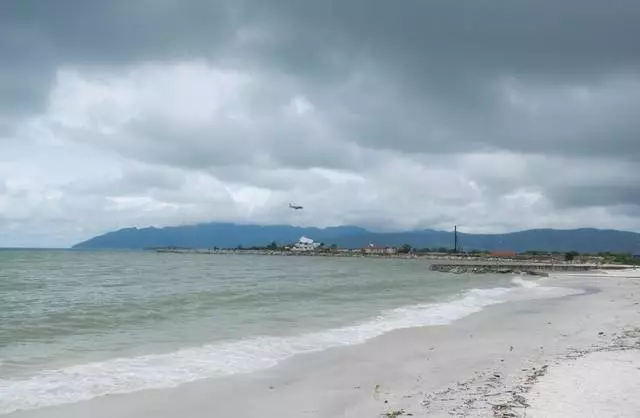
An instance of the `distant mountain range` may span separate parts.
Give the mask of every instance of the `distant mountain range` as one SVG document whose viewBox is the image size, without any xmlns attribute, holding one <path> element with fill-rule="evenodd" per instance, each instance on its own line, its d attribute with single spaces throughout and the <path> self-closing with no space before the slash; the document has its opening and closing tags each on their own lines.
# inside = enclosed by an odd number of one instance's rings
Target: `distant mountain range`
<svg viewBox="0 0 640 418">
<path fill-rule="evenodd" d="M 197 225 L 156 228 L 127 228 L 101 235 L 75 245 L 74 249 L 139 249 L 163 247 L 200 248 L 225 248 L 265 246 L 274 241 L 280 245 L 292 243 L 303 235 L 328 245 L 335 244 L 343 248 L 359 248 L 372 243 L 383 246 L 399 246 L 405 244 L 418 248 L 453 248 L 453 233 L 428 229 L 404 232 L 384 233 L 372 232 L 362 228 L 350 226 L 344 226 L 325 228 L 308 228 L 280 225 L 273 226 L 245 225 L 226 223 L 206 223 Z M 583 253 L 614 252 L 640 254 L 640 234 L 625 231 L 584 228 L 570 230 L 538 229 L 502 234 L 458 234 L 459 242 L 463 250 L 510 250 L 520 252 L 536 250 L 545 251 L 577 251 Z"/>
</svg>

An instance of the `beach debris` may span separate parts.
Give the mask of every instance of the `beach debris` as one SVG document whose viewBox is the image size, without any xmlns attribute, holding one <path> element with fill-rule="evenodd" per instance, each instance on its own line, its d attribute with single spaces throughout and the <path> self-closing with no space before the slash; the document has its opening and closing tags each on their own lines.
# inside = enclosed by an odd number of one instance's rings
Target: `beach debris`
<svg viewBox="0 0 640 418">
<path fill-rule="evenodd" d="M 492 407 L 492 409 L 495 417 L 504 418 L 517 417 L 517 415 L 511 410 L 511 406 L 510 406 L 506 404 L 497 404 Z"/>
<path fill-rule="evenodd" d="M 496 370 L 474 371 L 472 378 L 451 385 L 439 391 L 426 394 L 422 404 L 427 415 L 468 417 L 473 416 L 491 416 L 495 418 L 525 418 L 530 407 L 526 396 L 536 384 L 541 377 L 545 375 L 551 366 L 545 363 L 536 362 L 528 367 L 519 369 L 521 371 L 515 379 L 507 374 L 501 374 Z M 561 355 L 555 356 L 550 365 L 560 361 L 576 359 L 592 352 L 640 349 L 640 327 L 617 330 L 608 330 L 602 334 L 607 336 L 591 347 L 571 347 Z"/>
<path fill-rule="evenodd" d="M 475 376 L 467 380 L 458 382 L 447 387 L 442 390 L 428 394 L 421 405 L 430 413 L 446 413 L 453 416 L 468 416 L 473 411 L 477 411 L 481 409 L 486 405 L 486 396 L 497 396 L 503 395 L 501 389 L 504 383 L 502 375 L 494 371 L 474 371 Z"/>
<path fill-rule="evenodd" d="M 512 407 L 510 405 L 504 404 L 497 404 L 492 407 L 494 417 L 501 418 L 506 418 L 517 417 L 517 415 L 512 411 Z"/>
<path fill-rule="evenodd" d="M 524 397 L 524 396 L 515 394 L 513 398 L 515 402 L 516 402 L 525 407 L 526 408 L 531 406 L 529 405 Z"/>
<path fill-rule="evenodd" d="M 529 387 L 530 387 L 535 383 L 536 383 L 539 378 L 545 375 L 548 369 L 548 365 L 544 364 L 540 369 L 533 368 L 534 372 L 527 377 L 525 381 L 525 385 Z"/>
<path fill-rule="evenodd" d="M 384 413 L 382 416 L 386 418 L 396 418 L 400 416 L 405 415 L 412 416 L 412 414 L 406 414 L 406 411 L 403 409 L 399 409 L 401 410 L 397 410 Z"/>
<path fill-rule="evenodd" d="M 379 399 L 379 395 L 380 389 L 381 388 L 380 384 L 376 384 L 374 388 L 374 391 L 373 396 L 375 400 L 377 400 Z"/>
</svg>

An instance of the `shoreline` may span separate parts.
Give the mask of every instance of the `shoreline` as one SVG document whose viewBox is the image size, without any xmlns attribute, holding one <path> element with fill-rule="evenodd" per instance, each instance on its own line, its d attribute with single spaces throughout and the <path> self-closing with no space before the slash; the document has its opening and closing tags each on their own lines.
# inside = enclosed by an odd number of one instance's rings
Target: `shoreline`
<svg viewBox="0 0 640 418">
<path fill-rule="evenodd" d="M 597 277 L 591 276 L 561 276 L 539 279 L 540 284 L 593 290 L 577 295 L 503 303 L 486 307 L 481 311 L 447 325 L 394 330 L 359 345 L 328 349 L 321 352 L 297 355 L 272 368 L 250 374 L 192 382 L 173 389 L 150 390 L 131 394 L 108 396 L 74 404 L 13 413 L 7 417 L 39 418 L 59 416 L 75 417 L 92 416 L 98 418 L 112 416 L 133 417 L 154 415 L 169 418 L 181 416 L 260 417 L 374 417 L 404 411 L 404 415 L 438 417 L 456 413 L 460 416 L 518 416 L 525 410 L 517 406 L 520 400 L 527 402 L 528 391 L 522 390 L 529 381 L 529 390 L 536 387 L 536 381 L 571 359 L 606 350 L 628 332 L 640 324 L 640 281 L 618 277 Z M 638 336 L 628 336 L 629 344 L 638 344 L 640 333 L 638 329 Z"/>
</svg>

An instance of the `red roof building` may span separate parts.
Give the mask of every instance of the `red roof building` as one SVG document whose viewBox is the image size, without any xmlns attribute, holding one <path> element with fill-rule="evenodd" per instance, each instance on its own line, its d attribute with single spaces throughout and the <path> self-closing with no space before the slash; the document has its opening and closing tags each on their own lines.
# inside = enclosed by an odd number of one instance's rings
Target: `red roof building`
<svg viewBox="0 0 640 418">
<path fill-rule="evenodd" d="M 514 251 L 502 250 L 496 250 L 498 251 L 493 251 L 491 254 L 491 256 L 498 257 L 514 257 L 518 254 Z"/>
</svg>

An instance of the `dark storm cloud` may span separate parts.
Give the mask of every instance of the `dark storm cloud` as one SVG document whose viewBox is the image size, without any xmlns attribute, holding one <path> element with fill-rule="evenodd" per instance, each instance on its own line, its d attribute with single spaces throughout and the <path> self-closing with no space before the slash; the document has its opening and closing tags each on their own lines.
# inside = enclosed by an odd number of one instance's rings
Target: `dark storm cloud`
<svg viewBox="0 0 640 418">
<path fill-rule="evenodd" d="M 58 63 L 71 62 L 93 65 L 98 64 L 128 64 L 135 61 L 188 57 L 215 51 L 215 47 L 225 41 L 237 22 L 233 20 L 231 3 L 210 1 L 144 0 L 127 1 L 123 0 L 104 1 L 63 0 L 55 3 L 36 0 L 11 0 L 0 3 L 0 23 L 24 39 L 39 40 L 40 45 L 48 45 Z M 21 51 L 16 51 L 12 58 L 21 58 Z"/>
<path fill-rule="evenodd" d="M 53 69 L 48 43 L 18 22 L 8 20 L 9 15 L 3 13 L 3 2 L 0 6 L 0 139 L 9 132 L 19 117 L 44 110 L 44 100 L 54 82 Z"/>
<path fill-rule="evenodd" d="M 639 61 L 635 41 L 640 33 L 637 23 L 640 12 L 640 4 L 631 0 L 604 3 L 597 0 L 572 0 L 556 2 L 524 1 L 431 1 L 409 0 L 398 3 L 365 0 L 310 2 L 284 0 L 275 2 L 256 2 L 261 6 L 249 8 L 257 18 L 270 19 L 286 41 L 275 45 L 283 60 L 303 67 L 317 64 L 328 50 L 334 49 L 367 54 L 405 80 L 410 91 L 422 86 L 437 87 L 465 96 L 467 88 L 479 92 L 476 82 L 481 77 L 492 77 L 497 73 L 516 74 L 543 80 L 573 80 L 589 77 L 599 78 L 602 74 L 612 70 L 625 72 L 636 69 Z M 317 48 L 311 51 L 302 47 L 310 42 Z M 455 85 L 440 85 L 443 80 L 456 81 Z"/>
<path fill-rule="evenodd" d="M 2 51 L 8 62 L 23 61 L 24 49 L 15 47 L 22 42 L 48 51 L 60 63 L 110 64 L 204 56 L 214 59 L 242 28 L 262 28 L 274 37 L 274 42 L 260 43 L 249 52 L 263 64 L 285 68 L 300 76 L 333 68 L 346 69 L 363 55 L 407 85 L 407 91 L 418 95 L 435 92 L 442 99 L 451 98 L 456 108 L 468 106 L 472 109 L 484 103 L 482 79 L 502 74 L 512 74 L 546 82 L 574 82 L 586 78 L 596 80 L 609 73 L 636 71 L 640 60 L 636 44 L 639 34 L 640 3 L 633 1 L 568 0 L 559 2 L 485 0 L 468 2 L 406 0 L 400 3 L 362 0 L 316 2 L 291 0 L 261 1 L 160 0 L 112 1 L 62 0 L 55 3 L 32 0 L 4 1 L 0 6 L 0 24 L 15 36 Z"/>
<path fill-rule="evenodd" d="M 102 142 L 123 155 L 146 161 L 199 169 L 223 166 L 262 164 L 268 166 L 352 168 L 357 170 L 366 165 L 366 148 L 408 153 L 445 154 L 503 150 L 536 155 L 565 155 L 568 159 L 605 155 L 611 163 L 640 160 L 640 55 L 636 41 L 640 38 L 640 2 L 635 0 L 495 1 L 408 0 L 397 2 L 375 0 L 277 1 L 133 0 L 96 1 L 82 0 L 39 1 L 19 0 L 0 2 L 0 134 L 21 117 L 43 111 L 60 67 L 84 68 L 97 67 L 115 71 L 143 63 L 165 63 L 202 58 L 216 66 L 264 74 L 268 84 L 270 75 L 285 75 L 290 91 L 303 93 L 315 107 L 326 132 L 319 134 L 276 118 L 270 111 L 284 100 L 266 86 L 248 100 L 261 103 L 257 111 L 278 122 L 249 131 L 240 125 L 180 126 L 152 117 L 131 123 L 119 138 L 107 138 Z M 635 188 L 604 181 L 588 186 L 577 178 L 556 185 L 539 166 L 511 183 L 502 172 L 486 188 L 504 193 L 519 186 L 539 186 L 560 206 L 597 206 L 605 204 L 638 204 Z M 630 180 L 640 182 L 640 169 L 629 173 Z M 589 182 L 588 168 L 582 178 Z"/>
<path fill-rule="evenodd" d="M 62 65 L 112 66 L 204 56 L 215 58 L 216 48 L 226 41 L 233 32 L 235 22 L 231 13 L 233 8 L 223 2 L 200 1 L 148 0 L 124 1 L 65 0 L 54 2 L 34 0 L 8 0 L 0 2 L 0 105 L 0 129 L 8 127 L 12 119 L 41 111 L 54 82 L 56 69 Z"/>
<path fill-rule="evenodd" d="M 637 138 L 640 131 L 637 119 L 628 114 L 640 104 L 637 94 L 631 101 L 597 103 L 588 109 L 571 110 L 579 105 L 569 97 L 523 97 L 539 101 L 541 115 L 534 116 L 505 104 L 498 83 L 502 79 L 516 78 L 524 90 L 553 91 L 578 87 L 599 89 L 611 79 L 630 74 L 628 89 L 638 91 L 640 59 L 634 39 L 640 38 L 640 3 L 629 1 L 606 3 L 595 1 L 533 2 L 426 2 L 412 1 L 399 3 L 367 2 L 316 2 L 311 5 L 290 1 L 287 6 L 271 10 L 282 31 L 288 30 L 290 44 L 282 43 L 275 46 L 275 56 L 302 72 L 309 66 L 321 68 L 324 57 L 333 49 L 347 51 L 354 57 L 365 56 L 373 62 L 381 81 L 391 81 L 397 90 L 391 98 L 372 86 L 349 98 L 352 108 L 360 109 L 365 119 L 349 127 L 355 138 L 372 146 L 400 148 L 409 151 L 433 152 L 498 147 L 515 151 L 536 152 L 638 154 Z M 302 40 L 311 43 L 315 56 L 295 55 Z"/>
<path fill-rule="evenodd" d="M 570 207 L 607 206 L 636 206 L 640 207 L 640 185 L 636 184 L 634 185 L 612 185 L 607 187 L 599 186 L 578 186 L 570 187 L 560 191 L 555 198 L 555 202 L 561 206 Z"/>
</svg>

